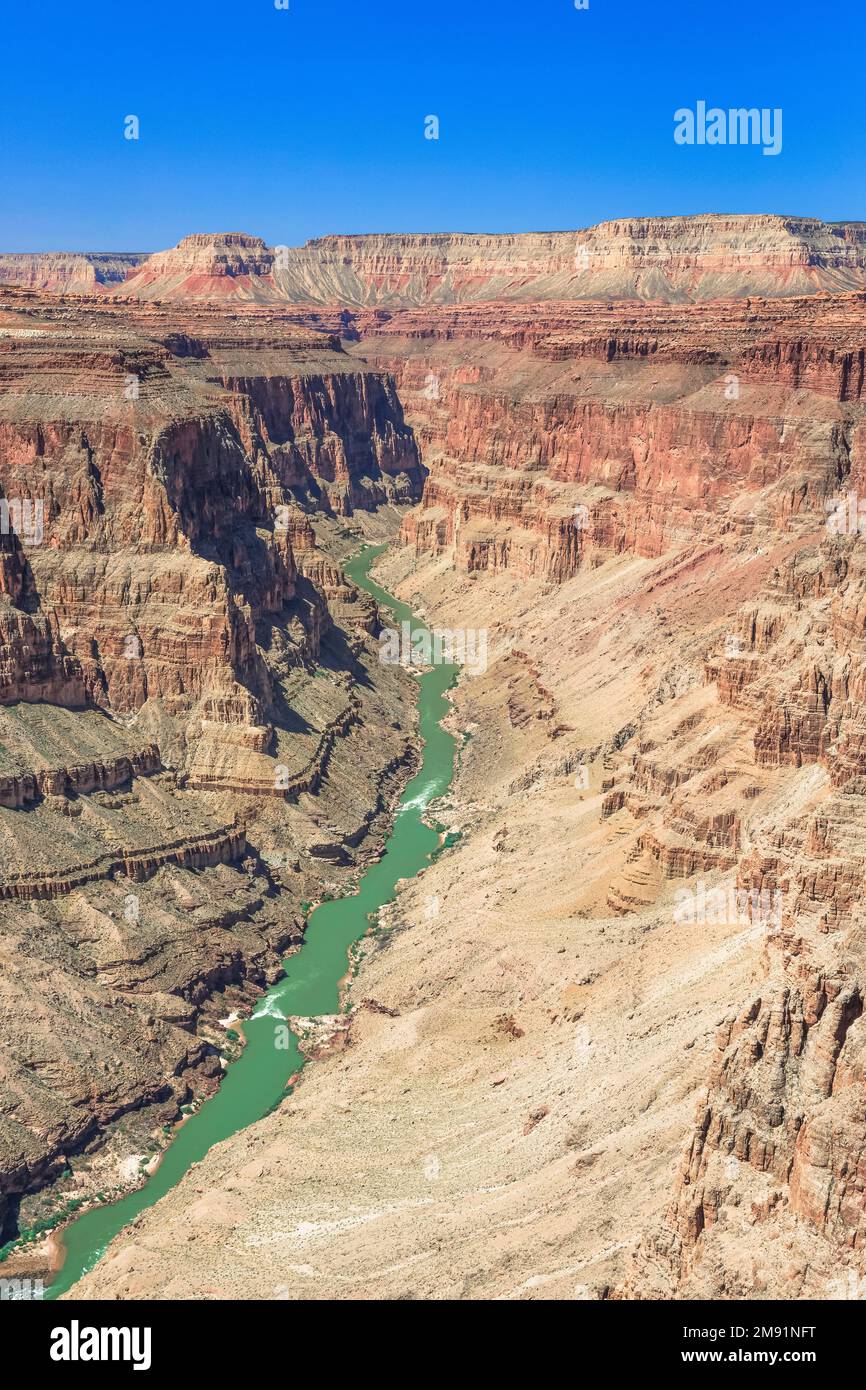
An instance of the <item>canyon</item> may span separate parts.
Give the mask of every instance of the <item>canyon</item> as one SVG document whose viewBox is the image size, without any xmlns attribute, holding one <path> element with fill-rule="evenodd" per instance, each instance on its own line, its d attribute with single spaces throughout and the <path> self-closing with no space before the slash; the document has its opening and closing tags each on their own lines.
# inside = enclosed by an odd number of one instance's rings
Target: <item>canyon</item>
<svg viewBox="0 0 866 1390">
<path fill-rule="evenodd" d="M 131 1151 L 154 1154 L 180 1107 L 211 1092 L 232 1052 L 219 1016 L 244 1013 L 302 938 L 305 904 L 352 890 L 418 757 L 411 674 L 377 657 L 382 615 L 342 568 L 364 539 L 391 541 L 374 574 L 437 627 L 485 635 L 487 662 L 453 689 L 449 725 L 463 740 L 453 785 L 434 809 L 449 845 L 386 906 L 344 984 L 345 1015 L 310 1048 L 315 1060 L 273 1113 L 218 1145 L 122 1233 L 71 1296 L 90 1298 L 851 1298 L 864 1289 L 863 867 L 866 862 L 866 575 L 858 517 L 866 463 L 866 231 L 803 217 L 626 219 L 572 234 L 331 238 L 276 250 L 246 233 L 191 237 L 99 287 L 15 278 L 0 256 L 0 483 L 7 501 L 42 505 L 42 539 L 0 535 L 0 937 L 2 1222 L 8 1239 L 55 1208 L 118 1187 Z M 28 1269 L 51 1256 L 44 1245 L 12 1253 Z"/>
</svg>

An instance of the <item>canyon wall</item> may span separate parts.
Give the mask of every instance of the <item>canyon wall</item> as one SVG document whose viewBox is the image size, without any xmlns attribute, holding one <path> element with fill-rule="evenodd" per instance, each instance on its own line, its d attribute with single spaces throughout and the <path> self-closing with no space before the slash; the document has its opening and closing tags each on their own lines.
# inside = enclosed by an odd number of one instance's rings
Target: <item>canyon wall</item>
<svg viewBox="0 0 866 1390">
<path fill-rule="evenodd" d="M 725 534 L 747 539 L 760 522 L 784 528 L 802 515 L 814 525 L 823 523 L 826 505 L 861 462 L 863 442 L 857 321 L 865 303 L 860 295 L 777 303 L 761 300 L 711 307 L 537 306 L 531 314 L 506 306 L 414 311 L 352 320 L 361 338 L 352 351 L 393 372 L 430 471 L 421 506 L 405 520 L 404 537 L 421 553 L 452 555 L 458 568 L 477 571 L 503 567 L 562 581 L 599 550 L 658 555 L 674 544 Z"/>
<path fill-rule="evenodd" d="M 0 288 L 0 979 L 0 1010 L 8 1043 L 0 1067 L 0 1244 L 55 1214 L 61 1205 L 135 1182 L 181 1107 L 217 1084 L 226 1040 L 217 1020 L 261 994 L 301 936 L 301 904 L 353 872 L 382 832 L 391 802 L 412 766 L 411 687 L 401 672 L 381 671 L 363 646 L 377 615 L 317 545 L 313 516 L 341 525 L 359 509 L 418 498 L 424 474 L 391 379 L 347 357 L 334 336 L 270 317 L 244 319 L 117 303 L 104 296 Z"/>
<path fill-rule="evenodd" d="M 581 231 L 500 235 L 459 234 L 326 237 L 284 251 L 275 279 L 284 294 L 295 301 L 394 306 L 501 300 L 645 299 L 703 300 L 752 294 L 791 294 L 863 286 L 866 266 L 866 232 L 861 224 L 823 224 L 816 220 L 767 216 L 707 216 L 688 218 L 634 218 L 605 222 Z"/>
<path fill-rule="evenodd" d="M 857 887 L 866 849 L 862 714 L 864 573 L 859 500 L 863 484 L 862 295 L 774 303 L 760 299 L 703 308 L 535 306 L 531 314 L 504 306 L 415 311 L 359 320 L 358 354 L 393 371 L 430 472 L 421 507 L 405 518 L 403 535 L 423 573 L 429 563 L 475 580 L 569 585 L 588 567 L 606 575 L 613 558 L 651 561 L 654 581 L 632 594 L 630 622 L 649 603 L 658 625 L 645 650 L 670 642 L 670 673 L 605 765 L 601 822 L 634 839 L 628 860 L 607 885 L 607 910 L 640 919 L 678 891 L 722 887 L 718 921 L 743 927 L 762 954 L 753 994 L 722 1022 L 669 1208 L 639 1244 L 617 1293 L 633 1297 L 847 1297 L 863 1278 L 862 1124 L 866 1097 L 861 1059 L 863 913 Z M 701 640 L 684 648 L 676 636 L 683 604 L 705 625 Z M 681 924 L 706 929 L 705 906 Z"/>
</svg>

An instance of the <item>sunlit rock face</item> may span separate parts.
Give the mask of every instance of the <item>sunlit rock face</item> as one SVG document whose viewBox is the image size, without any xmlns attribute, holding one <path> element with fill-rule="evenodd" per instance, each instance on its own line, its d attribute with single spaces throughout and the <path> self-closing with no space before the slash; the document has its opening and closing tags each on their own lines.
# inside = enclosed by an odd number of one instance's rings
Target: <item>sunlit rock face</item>
<svg viewBox="0 0 866 1390">
<path fill-rule="evenodd" d="M 825 224 L 816 219 L 773 216 L 712 216 L 620 219 L 577 231 L 516 234 L 381 234 L 321 237 L 299 247 L 267 246 L 260 238 L 239 232 L 187 236 L 175 247 L 129 264 L 125 280 L 114 292 L 154 299 L 201 299 L 389 308 L 471 302 L 628 299 L 687 302 L 760 295 L 791 296 L 866 287 L 866 233 L 861 223 Z M 121 278 L 122 262 L 101 264 L 100 258 L 0 257 L 0 280 L 60 289 L 91 289 L 93 276 L 107 283 Z"/>
<path fill-rule="evenodd" d="M 392 373 L 430 471 L 421 504 L 403 522 L 403 539 L 422 571 L 429 564 L 502 595 L 511 581 L 545 584 L 550 606 L 589 569 L 605 577 L 628 558 L 653 564 L 653 585 L 640 585 L 597 646 L 574 654 L 587 681 L 645 604 L 658 612 L 658 629 L 634 653 L 663 679 L 652 706 L 635 708 L 637 728 L 607 760 L 600 822 L 635 836 L 629 863 L 608 884 L 607 909 L 640 920 L 673 890 L 701 900 L 691 930 L 719 922 L 751 934 L 761 962 L 749 999 L 729 999 L 671 1195 L 639 1243 L 616 1289 L 621 1296 L 846 1297 L 862 1282 L 866 1223 L 862 1130 L 866 1104 L 862 1059 L 864 917 L 858 887 L 866 857 L 866 740 L 862 714 L 866 573 L 860 552 L 864 527 L 864 297 L 860 292 L 816 297 L 758 298 L 707 304 L 470 304 L 358 313 L 349 322 L 360 338 L 352 350 Z M 683 647 L 677 632 L 687 613 L 702 633 L 701 646 Z M 620 680 L 634 679 L 626 644 Z M 704 885 L 724 884 L 715 909 Z M 552 682 L 535 657 L 548 699 Z M 585 744 L 596 731 L 577 720 Z M 537 691 L 526 710 L 540 718 Z"/>
<path fill-rule="evenodd" d="M 9 285 L 56 292 L 91 293 L 103 293 L 123 282 L 147 257 L 147 253 L 44 253 L 0 253 L 0 285 Z"/>
</svg>

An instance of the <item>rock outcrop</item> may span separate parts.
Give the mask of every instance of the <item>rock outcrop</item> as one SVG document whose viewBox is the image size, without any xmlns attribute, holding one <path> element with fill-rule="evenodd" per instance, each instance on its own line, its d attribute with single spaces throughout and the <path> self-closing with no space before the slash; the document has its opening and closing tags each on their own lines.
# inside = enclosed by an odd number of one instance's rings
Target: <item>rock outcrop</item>
<svg viewBox="0 0 866 1390">
<path fill-rule="evenodd" d="M 860 223 L 826 224 L 813 219 L 770 216 L 700 216 L 696 217 L 619 219 L 580 231 L 510 235 L 457 234 L 326 237 L 281 252 L 273 277 L 283 294 L 297 302 L 398 306 L 501 300 L 523 301 L 592 299 L 709 300 L 750 295 L 783 295 L 863 287 L 866 270 L 866 228 Z"/>
<path fill-rule="evenodd" d="M 125 292 L 152 298 L 261 300 L 280 297 L 274 292 L 272 272 L 274 255 L 260 238 L 241 233 L 195 234 L 184 238 L 175 248 L 154 254 L 132 271 L 124 287 Z"/>
</svg>

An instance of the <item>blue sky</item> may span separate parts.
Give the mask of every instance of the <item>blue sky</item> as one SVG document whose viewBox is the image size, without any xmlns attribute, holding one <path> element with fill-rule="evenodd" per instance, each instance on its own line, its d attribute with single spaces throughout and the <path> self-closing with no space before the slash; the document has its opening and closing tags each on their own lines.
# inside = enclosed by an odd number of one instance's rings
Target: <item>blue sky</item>
<svg viewBox="0 0 866 1390">
<path fill-rule="evenodd" d="M 866 218 L 864 114 L 861 97 L 866 8 L 859 3 L 831 13 L 815 0 L 595 0 L 582 12 L 569 0 L 293 0 L 285 12 L 268 0 L 189 0 L 63 4 L 8 0 L 3 20 L 4 72 L 0 90 L 0 250 L 157 250 L 193 231 L 244 230 L 285 245 L 330 232 L 554 229 L 580 227 L 614 216 L 714 211 L 803 213 L 833 219 Z M 783 108 L 784 149 L 775 159 L 752 147 L 677 146 L 672 113 L 701 99 L 711 105 Z M 140 117 L 140 140 L 123 139 L 124 116 Z M 424 117 L 439 116 L 440 140 L 424 140 Z"/>
</svg>

